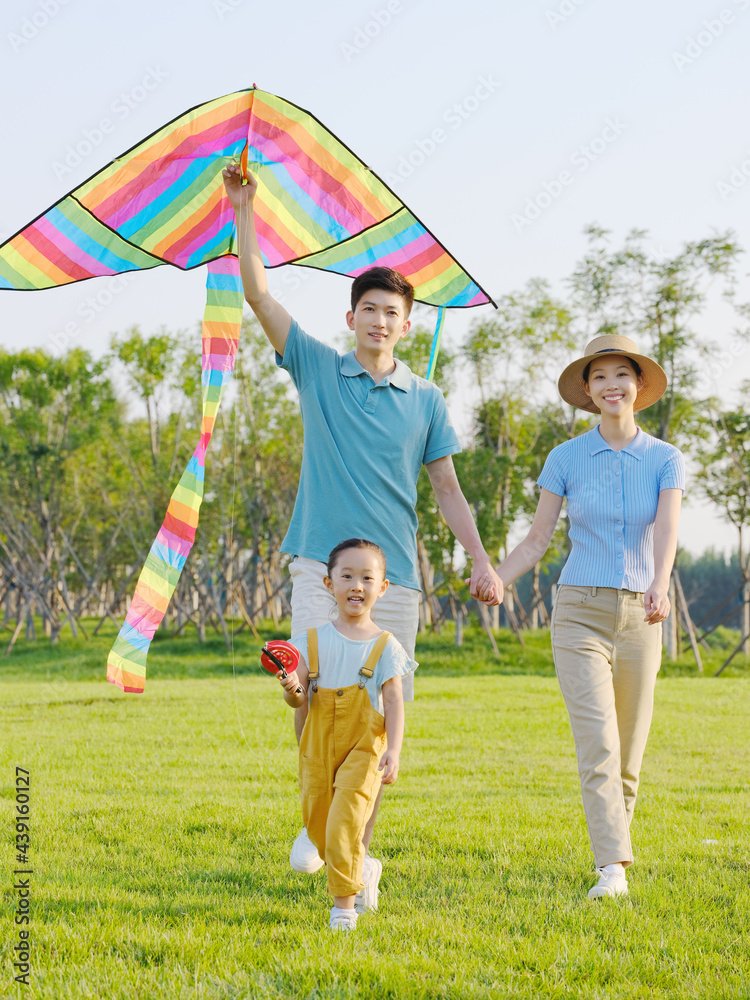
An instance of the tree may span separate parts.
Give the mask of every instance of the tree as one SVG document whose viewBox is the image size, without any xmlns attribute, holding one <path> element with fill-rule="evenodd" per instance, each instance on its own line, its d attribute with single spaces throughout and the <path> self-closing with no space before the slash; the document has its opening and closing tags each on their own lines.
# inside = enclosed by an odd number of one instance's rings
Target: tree
<svg viewBox="0 0 750 1000">
<path fill-rule="evenodd" d="M 101 445 L 104 434 L 119 424 L 119 412 L 103 362 L 94 362 L 88 353 L 77 349 L 58 359 L 36 349 L 12 353 L 0 351 L 0 502 L 4 511 L 0 536 L 0 565 L 3 571 L 3 587 L 17 589 L 17 625 L 7 651 L 12 648 L 25 617 L 33 624 L 32 614 L 35 609 L 45 620 L 47 630 L 54 643 L 65 619 L 76 629 L 76 604 L 71 593 L 71 576 L 82 574 L 87 584 L 92 583 L 81 558 L 88 559 L 101 547 L 101 527 L 91 520 L 76 489 L 78 462 L 87 460 Z"/>
<path fill-rule="evenodd" d="M 747 638 L 750 634 L 750 552 L 746 547 L 745 531 L 750 525 L 750 382 L 744 382 L 741 388 L 739 409 L 731 411 L 710 410 L 714 436 L 712 446 L 704 450 L 699 457 L 700 468 L 699 481 L 706 496 L 722 508 L 727 517 L 737 529 L 739 546 L 739 564 L 743 587 L 743 608 L 742 633 L 744 638 L 743 651 L 747 656 L 750 651 L 750 642 Z"/>
<path fill-rule="evenodd" d="M 499 299 L 497 314 L 491 319 L 473 325 L 462 354 L 478 390 L 479 401 L 475 413 L 475 427 L 471 450 L 458 458 L 457 463 L 483 539 L 489 551 L 507 554 L 510 537 L 519 521 L 532 518 L 538 498 L 536 482 L 548 452 L 581 427 L 576 415 L 565 412 L 556 390 L 556 378 L 574 346 L 570 311 L 563 302 L 553 296 L 546 282 L 538 279 L 529 283 L 525 289 Z M 532 590 L 538 607 L 540 565 L 533 570 Z M 546 558 L 553 559 L 564 539 L 559 533 Z M 513 589 L 505 605 L 513 612 Z"/>
<path fill-rule="evenodd" d="M 655 257 L 643 246 L 648 234 L 643 230 L 632 229 L 620 250 L 610 250 L 608 231 L 591 224 L 587 229 L 591 248 L 576 267 L 570 281 L 576 320 L 586 341 L 601 334 L 621 334 L 633 339 L 642 351 L 655 359 L 664 369 L 668 378 L 668 389 L 662 399 L 640 415 L 639 419 L 647 432 L 691 451 L 705 436 L 702 403 L 697 388 L 701 366 L 715 347 L 704 342 L 695 325 L 707 304 L 709 291 L 717 280 L 723 283 L 723 295 L 731 300 L 734 292 L 736 264 L 742 251 L 730 232 L 687 243 L 673 256 Z"/>
</svg>

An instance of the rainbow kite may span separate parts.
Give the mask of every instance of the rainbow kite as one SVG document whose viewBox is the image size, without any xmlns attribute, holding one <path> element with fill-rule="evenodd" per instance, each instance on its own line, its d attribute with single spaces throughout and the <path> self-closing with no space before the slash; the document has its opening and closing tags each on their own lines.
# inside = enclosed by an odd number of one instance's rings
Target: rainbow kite
<svg viewBox="0 0 750 1000">
<path fill-rule="evenodd" d="M 147 557 L 128 614 L 108 659 L 108 679 L 127 692 L 143 692 L 149 644 L 164 615 L 194 540 L 203 493 L 205 456 L 223 391 L 231 378 L 238 344 L 243 304 L 233 211 L 224 191 L 222 170 L 229 162 L 239 161 L 257 176 L 259 187 L 254 204 L 257 233 L 264 262 L 268 269 L 290 263 L 353 277 L 375 264 L 397 268 L 415 286 L 415 300 L 440 307 L 429 375 L 434 369 L 444 309 L 476 306 L 493 302 L 486 293 L 383 182 L 311 114 L 282 99 L 253 87 L 192 108 L 141 142 L 64 197 L 0 246 L 0 289 L 35 290 L 167 264 L 186 270 L 208 264 L 207 299 L 203 325 L 202 376 L 203 416 L 200 441 L 171 498 L 165 520 Z"/>
</svg>

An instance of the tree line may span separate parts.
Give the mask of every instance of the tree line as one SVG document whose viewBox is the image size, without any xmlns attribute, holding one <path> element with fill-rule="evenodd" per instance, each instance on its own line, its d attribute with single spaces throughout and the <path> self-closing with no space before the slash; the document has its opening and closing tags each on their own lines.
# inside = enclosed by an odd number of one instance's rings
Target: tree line
<svg viewBox="0 0 750 1000">
<path fill-rule="evenodd" d="M 736 574 L 732 622 L 748 634 L 750 563 L 745 534 L 750 518 L 749 382 L 740 385 L 737 404 L 713 396 L 710 388 L 741 364 L 748 348 L 748 307 L 736 301 L 735 288 L 741 251 L 730 232 L 684 244 L 674 256 L 652 254 L 646 232 L 633 231 L 616 247 L 605 230 L 589 227 L 587 249 L 558 295 L 543 278 L 498 298 L 498 311 L 474 323 L 459 348 L 441 353 L 435 378 L 450 401 L 456 385 L 471 385 L 473 425 L 469 442 L 454 462 L 487 549 L 501 557 L 536 508 L 536 479 L 551 447 L 591 427 L 595 419 L 564 404 L 555 389 L 559 372 L 598 333 L 619 333 L 630 337 L 666 369 L 670 386 L 664 398 L 639 416 L 645 430 L 680 447 L 693 462 L 690 491 L 707 497 L 738 530 Z M 38 622 L 53 643 L 66 625 L 87 636 L 108 621 L 119 625 L 173 489 L 195 446 L 200 426 L 200 336 L 162 330 L 146 337 L 135 327 L 113 340 L 109 351 L 99 360 L 79 348 L 54 357 L 38 349 L 0 352 L 0 616 L 9 652 L 20 633 L 34 638 Z M 232 627 L 255 630 L 259 618 L 281 619 L 289 610 L 282 541 L 294 503 L 302 452 L 302 427 L 295 398 L 256 322 L 245 319 L 233 382 L 222 408 L 207 457 L 205 494 L 196 542 L 161 628 L 175 635 L 192 626 L 203 640 L 209 628 L 228 636 Z M 422 627 L 438 628 L 447 616 L 461 626 L 468 598 L 454 541 L 438 512 L 424 469 L 418 492 Z M 502 610 L 479 612 L 485 626 L 507 623 L 516 631 L 547 624 L 553 585 L 569 545 L 564 517 L 544 561 L 511 591 Z M 707 307 L 719 294 L 726 299 L 733 347 L 723 351 L 700 332 Z M 419 375 L 426 371 L 432 334 L 418 323 L 396 353 Z M 705 593 L 691 577 L 685 597 L 691 608 L 711 591 L 708 573 Z"/>
</svg>

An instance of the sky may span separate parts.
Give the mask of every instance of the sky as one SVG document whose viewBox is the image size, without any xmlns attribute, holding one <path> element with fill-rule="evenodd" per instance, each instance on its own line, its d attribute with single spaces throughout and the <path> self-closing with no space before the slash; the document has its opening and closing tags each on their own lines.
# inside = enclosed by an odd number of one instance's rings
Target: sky
<svg viewBox="0 0 750 1000">
<path fill-rule="evenodd" d="M 741 246 L 750 248 L 750 131 L 746 111 L 750 0 L 637 0 L 622 5 L 596 0 L 464 1 L 400 0 L 258 3 L 251 0 L 131 0 L 125 5 L 87 0 L 11 0 L 0 12 L 0 79 L 5 97 L 0 239 L 7 238 L 118 155 L 168 121 L 197 104 L 254 84 L 309 110 L 382 177 L 476 279 L 496 298 L 542 275 L 558 290 L 585 248 L 584 226 L 595 222 L 612 231 L 615 244 L 633 227 L 646 229 L 654 255 L 675 254 L 683 242 L 732 229 Z M 0 346 L 81 346 L 98 355 L 107 350 L 111 335 L 139 324 L 143 332 L 194 328 L 204 311 L 203 269 L 185 273 L 167 266 L 121 278 L 103 278 L 37 293 L 3 292 L 0 296 Z M 270 273 L 270 288 L 310 334 L 335 342 L 344 328 L 348 282 L 337 276 L 287 267 Z M 703 327 L 726 351 L 712 385 L 729 403 L 740 380 L 750 378 L 750 359 L 734 334 L 732 313 L 715 303 Z M 735 532 L 691 496 L 681 520 L 680 544 L 696 554 L 710 546 L 727 551 L 735 546 Z M 458 344 L 472 321 L 491 317 L 491 306 L 449 314 L 446 338 Z M 450 406 L 456 425 L 466 431 L 471 393 L 459 393 Z M 739 298 L 750 300 L 747 262 L 743 257 Z"/>
</svg>

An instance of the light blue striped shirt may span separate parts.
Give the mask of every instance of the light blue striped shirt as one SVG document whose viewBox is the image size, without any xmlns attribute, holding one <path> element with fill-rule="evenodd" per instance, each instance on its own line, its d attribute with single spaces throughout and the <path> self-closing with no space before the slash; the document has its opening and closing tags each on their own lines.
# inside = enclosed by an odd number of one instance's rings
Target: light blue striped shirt
<svg viewBox="0 0 750 1000">
<path fill-rule="evenodd" d="M 620 451 L 614 451 L 602 437 L 598 427 L 556 447 L 550 452 L 538 481 L 539 486 L 557 495 L 566 497 L 572 548 L 558 583 L 580 586 L 598 586 L 644 593 L 653 581 L 654 570 L 653 537 L 659 494 L 664 489 L 685 489 L 684 457 L 677 448 L 647 434 L 641 428 L 631 443 Z"/>
</svg>

